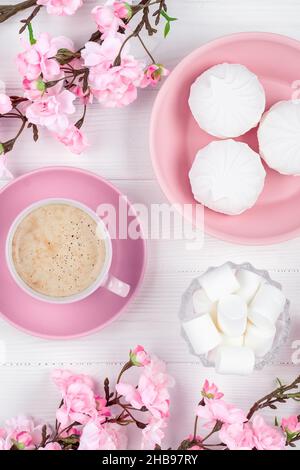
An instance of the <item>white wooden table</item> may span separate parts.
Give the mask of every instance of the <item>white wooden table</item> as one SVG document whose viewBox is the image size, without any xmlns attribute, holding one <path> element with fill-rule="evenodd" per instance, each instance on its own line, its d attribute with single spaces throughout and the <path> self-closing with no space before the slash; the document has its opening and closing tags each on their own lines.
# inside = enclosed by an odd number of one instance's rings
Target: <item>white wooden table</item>
<svg viewBox="0 0 300 470">
<path fill-rule="evenodd" d="M 206 377 L 217 382 L 226 394 L 226 398 L 247 410 L 250 404 L 272 388 L 276 376 L 287 382 L 299 373 L 299 365 L 292 365 L 291 340 L 272 365 L 246 378 L 218 377 L 213 371 L 203 368 L 193 356 L 188 353 L 187 347 L 180 335 L 177 315 L 181 295 L 193 277 L 202 272 L 209 266 L 231 260 L 236 262 L 249 261 L 257 267 L 269 270 L 273 278 L 281 282 L 292 303 L 292 340 L 300 339 L 300 279 L 299 264 L 300 238 L 278 245 L 260 247 L 237 246 L 206 236 L 203 249 L 196 253 L 186 251 L 184 241 L 149 241 L 149 261 L 145 279 L 139 295 L 117 321 L 99 333 L 72 341 L 48 341 L 26 335 L 0 319 L 0 340 L 6 341 L 7 359 L 0 367 L 0 421 L 22 412 L 49 419 L 53 418 L 59 397 L 50 379 L 50 371 L 57 366 L 91 374 L 102 380 L 108 374 L 113 379 L 121 365 L 127 359 L 128 349 L 140 343 L 167 361 L 169 372 L 176 378 L 176 386 L 172 392 L 171 420 L 165 444 L 172 447 L 192 431 L 195 407 L 198 400 L 202 382 Z M 43 132 L 38 143 L 34 144 L 29 133 L 25 134 L 9 157 L 9 169 L 17 176 L 37 168 L 52 165 L 70 165 L 90 170 L 110 180 L 134 202 L 151 203 L 165 201 L 152 169 L 148 146 L 149 121 L 156 90 L 148 89 L 141 92 L 138 100 L 130 107 L 120 110 L 102 110 L 97 103 L 90 107 L 85 127 L 91 146 L 86 155 L 80 157 L 72 155 Z M 162 62 L 171 69 L 188 53 L 201 44 L 225 34 L 242 31 L 267 31 L 285 34 L 300 40 L 300 0 L 169 0 L 170 12 L 179 19 L 166 42 L 161 35 L 150 41 L 151 49 Z M 79 47 L 88 38 L 93 26 L 89 19 L 89 12 L 97 2 L 88 0 L 75 17 L 67 18 L 50 17 L 43 10 L 34 22 L 35 32 L 49 31 L 52 35 L 62 34 L 72 37 Z M 5 80 L 9 92 L 20 92 L 20 81 L 13 58 L 20 48 L 17 35 L 19 17 L 0 25 L 0 79 Z M 299 414 L 299 404 L 291 403 L 282 412 Z M 130 444 L 134 449 L 140 445 L 133 437 Z M 0 127 L 0 140 L 9 129 Z"/>
</svg>

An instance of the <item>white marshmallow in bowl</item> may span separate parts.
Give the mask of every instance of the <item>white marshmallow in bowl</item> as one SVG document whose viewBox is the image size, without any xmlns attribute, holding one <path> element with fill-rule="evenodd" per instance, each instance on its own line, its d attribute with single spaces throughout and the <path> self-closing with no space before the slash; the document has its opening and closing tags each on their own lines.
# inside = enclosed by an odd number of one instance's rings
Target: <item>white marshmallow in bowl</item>
<svg viewBox="0 0 300 470">
<path fill-rule="evenodd" d="M 211 363 L 215 365 L 219 347 L 224 346 L 231 346 L 240 347 L 244 345 L 244 336 L 230 337 L 225 335 L 221 333 L 221 345 L 216 347 L 207 354 L 207 358 Z"/>
<path fill-rule="evenodd" d="M 273 344 L 276 333 L 276 329 L 275 325 L 270 324 L 268 328 L 260 328 L 250 322 L 248 322 L 247 330 L 245 336 L 245 345 L 251 348 L 254 352 L 257 357 L 262 357 L 266 355 L 271 349 Z"/>
<path fill-rule="evenodd" d="M 212 302 L 216 302 L 222 297 L 237 291 L 240 287 L 233 270 L 227 263 L 223 265 L 215 268 L 208 271 L 198 279 L 200 284 L 209 298 Z"/>
<path fill-rule="evenodd" d="M 210 312 L 212 308 L 213 304 L 213 303 L 209 298 L 206 293 L 203 289 L 199 289 L 194 292 L 193 297 L 193 304 L 194 312 L 197 314 L 201 315 Z"/>
<path fill-rule="evenodd" d="M 240 295 L 233 294 L 225 296 L 220 299 L 218 303 L 218 324 L 221 330 L 226 336 L 233 337 L 237 337 L 242 336 L 245 332 L 247 324 L 247 305 L 244 299 L 239 296 Z"/>
<path fill-rule="evenodd" d="M 190 342 L 195 353 L 198 354 L 205 354 L 216 347 L 221 343 L 221 336 L 213 322 L 209 314 L 205 314 L 182 324 L 184 331 Z"/>
<path fill-rule="evenodd" d="M 279 345 L 283 343 L 287 335 L 289 323 L 288 301 L 278 286 L 271 281 L 267 273 L 254 270 L 249 264 L 236 265 L 228 262 L 221 266 L 209 269 L 204 275 L 194 280 L 183 299 L 181 314 L 182 325 L 185 335 L 194 351 L 201 359 L 205 366 L 214 366 L 217 373 L 223 374 L 244 375 L 250 374 L 256 366 L 259 370 L 271 357 L 268 353 L 276 350 Z"/>
<path fill-rule="evenodd" d="M 282 291 L 276 287 L 270 284 L 265 283 L 261 285 L 252 301 L 250 305 L 250 311 L 256 313 L 268 319 L 271 323 L 275 324 L 280 315 L 283 311 L 285 306 L 286 298 Z M 252 313 L 252 318 L 250 318 L 253 323 L 256 323 L 255 318 Z"/>
<path fill-rule="evenodd" d="M 240 289 L 237 291 L 237 295 L 241 296 L 248 304 L 252 300 L 258 289 L 260 285 L 263 281 L 262 277 L 255 273 L 246 269 L 239 269 L 236 273 L 236 277 L 240 285 Z"/>
<path fill-rule="evenodd" d="M 237 375 L 248 375 L 252 373 L 254 369 L 255 363 L 255 356 L 253 351 L 251 348 L 244 346 L 220 346 L 217 351 L 216 355 L 215 364 L 216 372 L 220 374 L 226 375 L 230 374 Z"/>
</svg>

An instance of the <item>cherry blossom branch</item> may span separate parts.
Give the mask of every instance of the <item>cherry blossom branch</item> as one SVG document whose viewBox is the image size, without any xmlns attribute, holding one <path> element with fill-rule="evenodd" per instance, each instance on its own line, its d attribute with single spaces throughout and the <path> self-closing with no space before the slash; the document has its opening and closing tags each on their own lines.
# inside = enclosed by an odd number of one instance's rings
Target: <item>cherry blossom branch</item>
<svg viewBox="0 0 300 470">
<path fill-rule="evenodd" d="M 298 376 L 292 383 L 288 385 L 283 385 L 279 380 L 279 387 L 274 390 L 270 393 L 259 400 L 250 408 L 247 418 L 249 421 L 255 413 L 260 410 L 266 408 L 270 408 L 274 410 L 277 408 L 276 404 L 286 403 L 287 400 L 292 399 L 300 402 L 300 391 L 296 393 L 288 394 L 287 392 L 298 388 L 300 384 L 300 376 Z"/>
<path fill-rule="evenodd" d="M 10 18 L 18 13 L 36 5 L 36 0 L 26 0 L 22 2 L 15 5 L 0 5 L 0 23 L 4 22 Z"/>
<path fill-rule="evenodd" d="M 169 73 L 161 64 L 157 63 L 142 37 L 141 32 L 145 30 L 150 36 L 158 31 L 152 24 L 152 16 L 156 26 L 163 16 L 167 23 L 176 19 L 168 17 L 166 2 L 161 0 L 141 0 L 138 5 L 130 6 L 125 2 L 117 1 L 96 6 L 91 14 L 98 27 L 97 31 L 92 34 L 88 42 L 77 50 L 74 50 L 71 39 L 52 38 L 47 32 L 35 38 L 31 22 L 42 6 L 37 4 L 37 0 L 30 0 L 14 6 L 14 13 L 9 10 L 12 15 L 30 6 L 35 6 L 28 18 L 22 21 L 21 33 L 27 28 L 29 35 L 29 44 L 24 46 L 26 50 L 18 55 L 17 62 L 22 77 L 25 98 L 2 95 L 5 104 L 0 107 L 0 118 L 18 118 L 7 113 L 11 108 L 9 100 L 17 99 L 28 102 L 19 117 L 22 121 L 22 125 L 14 138 L 0 144 L 0 155 L 11 151 L 26 126 L 32 129 L 34 142 L 38 139 L 38 126 L 48 127 L 54 138 L 64 144 L 74 153 L 80 154 L 89 146 L 81 128 L 85 120 L 88 104 L 97 99 L 103 106 L 112 107 L 126 106 L 137 98 L 137 89 L 156 84 Z M 59 112 L 73 114 L 75 110 L 72 101 L 78 98 L 84 106 L 82 117 L 75 123 L 70 123 L 67 115 L 60 121 L 65 123 L 64 127 L 47 125 L 47 120 L 34 114 L 42 112 L 43 106 L 50 106 L 50 101 L 58 99 L 64 93 L 64 100 L 62 97 L 63 108 L 66 103 L 65 98 L 69 103 L 65 109 Z M 149 65 L 133 57 L 125 47 L 132 38 L 137 38 L 150 59 Z M 126 37 L 127 27 L 137 14 L 142 14 L 133 30 Z M 122 76 L 123 68 L 127 77 L 127 67 L 131 67 L 130 74 L 133 78 L 124 85 Z M 116 58 L 105 56 L 107 50 L 115 50 L 117 45 Z M 40 63 L 30 64 L 31 59 L 36 54 L 42 58 Z M 103 82 L 107 88 L 102 90 L 100 76 L 102 72 L 107 77 Z M 103 67 L 98 68 L 93 63 L 94 58 L 99 63 L 103 60 Z M 56 39 L 61 40 L 61 47 L 53 45 Z M 66 4 L 57 2 L 57 8 L 64 8 Z M 112 17 L 111 24 L 106 24 L 107 15 Z M 109 48 L 105 48 L 106 41 L 113 41 Z M 92 63 L 86 57 L 95 54 Z M 44 41 L 41 53 L 39 40 Z M 6 14 L 8 11 L 4 5 L 1 10 Z M 103 46 L 105 61 L 102 57 L 101 46 Z M 92 47 L 91 42 L 97 43 L 96 49 Z M 155 12 L 151 12 L 152 6 L 157 6 Z M 55 109 L 60 109 L 59 103 L 56 103 Z M 33 55 L 25 54 L 32 49 Z"/>
</svg>

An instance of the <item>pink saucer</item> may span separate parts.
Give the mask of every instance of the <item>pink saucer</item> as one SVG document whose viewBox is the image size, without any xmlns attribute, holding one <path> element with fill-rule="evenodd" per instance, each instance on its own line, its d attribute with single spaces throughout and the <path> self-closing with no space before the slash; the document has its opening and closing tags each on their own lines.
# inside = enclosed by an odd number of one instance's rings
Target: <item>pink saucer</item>
<svg viewBox="0 0 300 470">
<path fill-rule="evenodd" d="M 126 299 L 116 296 L 102 287 L 89 297 L 76 303 L 64 305 L 56 305 L 37 300 L 33 298 L 16 285 L 7 268 L 5 257 L 5 244 L 8 231 L 15 217 L 28 206 L 42 199 L 57 197 L 76 200 L 95 210 L 100 203 L 112 204 L 115 208 L 118 217 L 120 192 L 109 183 L 96 175 L 78 169 L 67 167 L 51 167 L 32 172 L 18 178 L 3 188 L 0 192 L 0 218 L 1 222 L 0 235 L 0 311 L 3 317 L 15 326 L 28 333 L 48 338 L 57 339 L 73 338 L 97 331 L 113 321 L 129 303 L 135 295 L 142 280 L 146 262 L 145 240 L 118 239 L 112 240 L 113 250 L 113 259 L 110 273 L 131 285 L 130 295 Z M 128 217 L 129 224 L 133 217 Z"/>
<path fill-rule="evenodd" d="M 185 58 L 175 69 L 160 90 L 153 109 L 150 141 L 153 164 L 159 183 L 171 203 L 186 204 L 195 204 L 188 177 L 188 173 L 197 151 L 215 139 L 200 129 L 189 110 L 188 101 L 190 87 L 196 77 L 213 65 L 225 62 L 242 64 L 258 75 L 266 91 L 267 99 L 267 109 L 277 101 L 292 99 L 292 95 L 295 91 L 292 87 L 293 82 L 300 79 L 300 43 L 287 37 L 268 33 L 240 33 L 221 38 L 204 45 Z M 237 243 L 259 245 L 281 242 L 300 235 L 300 177 L 284 176 L 267 168 L 267 176 L 264 191 L 254 207 L 239 216 L 227 216 L 205 209 L 205 230 L 210 234 L 222 239 Z M 254 150 L 259 151 L 255 129 L 238 139 L 249 144 Z"/>
</svg>

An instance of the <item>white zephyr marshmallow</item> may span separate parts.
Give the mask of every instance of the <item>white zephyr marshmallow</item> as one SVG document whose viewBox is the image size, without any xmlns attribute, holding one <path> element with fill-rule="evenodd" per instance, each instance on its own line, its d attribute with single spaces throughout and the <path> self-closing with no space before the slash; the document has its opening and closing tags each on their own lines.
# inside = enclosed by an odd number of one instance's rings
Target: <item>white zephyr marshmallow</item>
<svg viewBox="0 0 300 470">
<path fill-rule="evenodd" d="M 269 352 L 272 347 L 276 333 L 276 329 L 275 325 L 270 324 L 269 328 L 260 328 L 253 324 L 249 322 L 245 336 L 245 346 L 252 348 L 256 356 L 261 357 L 265 356 Z"/>
<path fill-rule="evenodd" d="M 246 269 L 239 269 L 236 273 L 237 279 L 241 287 L 236 294 L 240 296 L 248 303 L 252 300 L 259 287 L 260 284 L 263 280 L 263 278 L 255 273 Z"/>
<path fill-rule="evenodd" d="M 209 314 L 206 314 L 189 321 L 182 324 L 184 330 L 196 354 L 204 354 L 213 349 L 221 343 L 221 336 L 213 322 Z"/>
<path fill-rule="evenodd" d="M 264 319 L 274 324 L 275 324 L 278 318 L 283 311 L 286 303 L 286 298 L 281 290 L 274 286 L 269 284 L 262 284 L 259 289 L 251 303 L 249 313 L 249 318 L 252 322 L 258 326 L 264 326 L 265 324 Z"/>
<path fill-rule="evenodd" d="M 247 323 L 247 304 L 242 298 L 237 295 L 232 294 L 232 295 L 225 296 L 220 299 L 218 305 L 218 324 L 222 332 L 226 335 L 230 337 L 238 337 L 243 335 L 246 329 Z"/>
<path fill-rule="evenodd" d="M 213 305 L 213 303 L 209 298 L 203 289 L 199 289 L 194 292 L 193 297 L 193 304 L 194 312 L 201 315 L 210 312 L 211 309 Z"/>
<path fill-rule="evenodd" d="M 192 113 L 199 126 L 208 133 L 219 138 L 237 137 L 243 135 L 258 124 L 265 109 L 266 102 L 265 91 L 257 76 L 244 66 L 239 64 L 233 64 L 223 63 L 210 68 L 197 78 L 191 88 L 189 100 L 189 105 Z"/>
<path fill-rule="evenodd" d="M 215 302 L 224 296 L 232 293 L 237 291 L 240 286 L 231 267 L 227 263 L 220 266 L 209 270 L 198 279 L 200 284 L 204 290 L 211 301 Z"/>
<path fill-rule="evenodd" d="M 207 354 L 207 359 L 214 364 L 216 363 L 217 353 L 218 355 L 218 350 L 220 346 L 234 346 L 238 347 L 244 345 L 244 336 L 234 337 L 230 337 L 223 334 L 221 334 L 221 345 L 215 348 Z"/>
<path fill-rule="evenodd" d="M 255 358 L 253 350 L 251 348 L 244 346 L 240 347 L 234 346 L 219 346 L 216 356 L 216 372 L 220 374 L 248 375 L 252 373 L 255 365 Z"/>
<path fill-rule="evenodd" d="M 212 210 L 229 215 L 237 215 L 252 207 L 256 202 L 263 189 L 266 173 L 262 164 L 259 154 L 253 151 L 247 144 L 231 140 L 214 141 L 198 151 L 189 173 L 191 187 L 195 200 L 201 203 Z"/>
<path fill-rule="evenodd" d="M 289 101 L 281 101 L 272 106 L 269 111 L 265 113 L 259 127 L 258 136 L 260 152 L 262 157 L 271 168 L 283 174 L 290 175 L 300 175 L 300 135 L 299 131 L 300 123 L 300 100 L 291 100 Z"/>
</svg>

